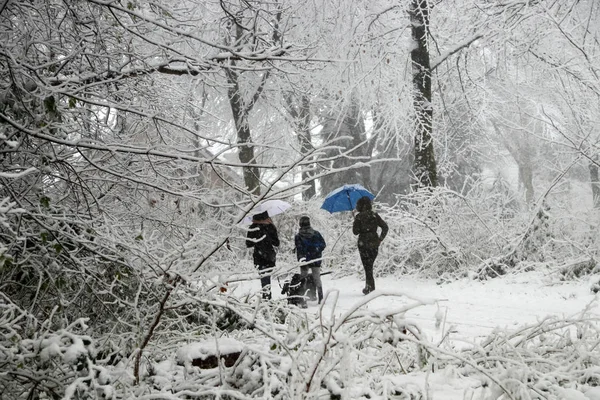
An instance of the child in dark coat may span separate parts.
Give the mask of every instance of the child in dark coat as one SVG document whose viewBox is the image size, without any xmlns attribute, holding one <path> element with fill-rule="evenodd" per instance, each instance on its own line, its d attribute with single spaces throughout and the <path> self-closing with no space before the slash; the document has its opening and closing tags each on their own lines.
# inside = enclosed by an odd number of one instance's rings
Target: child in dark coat
<svg viewBox="0 0 600 400">
<path fill-rule="evenodd" d="M 310 268 L 317 292 L 319 305 L 323 298 L 323 292 L 320 274 L 321 261 L 322 253 L 326 246 L 325 241 L 320 233 L 311 227 L 309 216 L 302 216 L 299 221 L 299 231 L 295 236 L 295 249 L 298 261 L 304 261 L 306 264 L 301 265 L 301 276 L 306 279 Z"/>
<path fill-rule="evenodd" d="M 275 247 L 279 247 L 280 243 L 277 230 L 267 212 L 264 212 L 253 216 L 253 220 L 248 232 L 246 242 L 247 247 L 253 247 L 253 257 L 254 265 L 258 268 L 261 282 L 263 299 L 267 300 L 271 300 L 271 275 L 276 263 L 276 252 Z"/>
</svg>

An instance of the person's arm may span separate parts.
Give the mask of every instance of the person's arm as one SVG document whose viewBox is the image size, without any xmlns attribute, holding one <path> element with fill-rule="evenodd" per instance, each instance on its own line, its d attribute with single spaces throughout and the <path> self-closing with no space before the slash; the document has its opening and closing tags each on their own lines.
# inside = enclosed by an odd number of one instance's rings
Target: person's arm
<svg viewBox="0 0 600 400">
<path fill-rule="evenodd" d="M 326 248 L 326 243 L 320 232 L 316 231 L 315 233 L 316 235 L 316 239 L 318 251 L 321 252 Z"/>
<path fill-rule="evenodd" d="M 383 241 L 386 236 L 388 232 L 389 228 L 387 224 L 379 215 L 380 214 L 376 214 L 378 227 L 379 226 L 382 230 L 379 240 L 382 241 Z"/>
<path fill-rule="evenodd" d="M 295 251 L 297 258 L 298 261 L 305 257 L 302 247 L 301 239 L 300 238 L 298 234 L 296 234 L 295 237 L 294 242 L 295 240 Z"/>
<path fill-rule="evenodd" d="M 359 229 L 360 225 L 358 222 L 358 219 L 359 215 L 356 215 L 354 218 L 352 230 L 354 235 L 358 235 L 360 233 Z"/>
<path fill-rule="evenodd" d="M 256 232 L 258 231 L 258 227 L 251 225 L 248 231 L 246 240 L 246 244 L 247 248 L 254 247 L 255 243 L 256 243 L 255 238 L 256 240 Z"/>
<path fill-rule="evenodd" d="M 278 237 L 278 233 L 276 228 L 275 225 L 271 224 L 269 225 L 268 225 L 271 229 L 271 244 L 276 247 L 279 247 L 280 245 L 280 241 Z"/>
</svg>

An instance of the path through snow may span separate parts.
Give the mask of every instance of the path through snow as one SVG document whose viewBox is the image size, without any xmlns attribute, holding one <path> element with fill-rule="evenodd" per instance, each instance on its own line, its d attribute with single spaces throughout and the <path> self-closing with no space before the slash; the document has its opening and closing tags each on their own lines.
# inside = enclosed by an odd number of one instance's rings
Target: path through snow
<svg viewBox="0 0 600 400">
<path fill-rule="evenodd" d="M 403 293 L 416 298 L 439 300 L 436 305 L 424 305 L 408 312 L 407 317 L 416 323 L 427 333 L 429 338 L 435 342 L 436 336 L 440 338 L 442 327 L 446 331 L 452 327 L 451 339 L 470 343 L 488 335 L 495 327 L 513 329 L 525 324 L 533 324 L 546 317 L 569 317 L 577 315 L 589 307 L 591 313 L 600 315 L 600 309 L 595 301 L 598 297 L 590 291 L 591 279 L 576 281 L 562 282 L 547 273 L 539 272 L 530 272 L 482 281 L 466 279 L 439 285 L 430 280 L 421 280 L 413 278 L 396 278 L 391 277 L 375 279 L 379 291 Z M 336 314 L 340 315 L 352 308 L 365 297 L 361 292 L 364 285 L 362 277 L 354 276 L 335 279 L 330 275 L 322 277 L 325 292 L 330 292 L 324 307 L 327 316 L 333 305 L 333 292 L 338 291 L 338 300 L 336 306 Z M 406 297 L 386 297 L 375 298 L 366 306 L 370 309 L 387 309 L 414 302 Z M 243 283 L 242 292 L 259 291 L 260 283 L 256 281 Z M 435 325 L 438 306 L 444 317 L 444 322 L 437 330 Z M 273 299 L 284 301 L 276 282 L 273 291 Z M 316 312 L 318 308 L 316 302 L 309 302 L 308 312 Z"/>
<path fill-rule="evenodd" d="M 433 343 L 439 342 L 445 332 L 451 331 L 448 338 L 455 347 L 467 346 L 485 337 L 496 328 L 516 329 L 524 325 L 534 324 L 548 317 L 574 317 L 587 310 L 594 315 L 600 315 L 597 296 L 590 291 L 591 283 L 598 276 L 579 281 L 561 282 L 551 271 L 537 271 L 482 281 L 465 279 L 439 285 L 432 281 L 412 278 L 376 278 L 376 284 L 379 291 L 404 293 L 415 298 L 436 299 L 437 303 L 418 307 L 408 312 L 406 317 L 416 323 Z M 469 388 L 480 384 L 468 379 L 455 377 L 445 371 L 432 374 L 419 373 L 406 375 L 402 379 L 422 387 L 429 386 L 431 398 L 437 400 L 464 400 Z M 329 275 L 322 277 L 325 292 L 330 292 L 324 307 L 324 315 L 330 315 L 336 290 L 338 297 L 335 314 L 339 315 L 355 307 L 357 303 L 364 299 L 362 277 L 354 276 L 337 279 Z M 396 297 L 377 297 L 365 307 L 373 310 L 393 308 L 415 302 L 404 296 Z M 243 284 L 242 292 L 259 291 L 259 280 Z M 274 300 L 284 300 L 276 283 L 273 290 Z M 319 307 L 315 302 L 309 302 L 308 312 L 317 312 Z M 443 316 L 443 323 L 436 329 L 436 314 Z M 599 400 L 594 394 L 587 393 L 586 400 Z"/>
</svg>

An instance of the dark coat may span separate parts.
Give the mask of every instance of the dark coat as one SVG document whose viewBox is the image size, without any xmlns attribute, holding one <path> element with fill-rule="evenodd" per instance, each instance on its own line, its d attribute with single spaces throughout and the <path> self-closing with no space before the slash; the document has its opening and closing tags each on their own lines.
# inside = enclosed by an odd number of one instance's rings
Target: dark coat
<svg viewBox="0 0 600 400">
<path fill-rule="evenodd" d="M 358 236 L 358 248 L 378 248 L 380 243 L 386 236 L 388 232 L 388 226 L 379 215 L 379 214 L 371 210 L 365 210 L 358 213 L 354 219 L 353 228 L 353 234 Z M 381 228 L 381 235 L 378 235 L 377 231 L 377 227 Z"/>
<path fill-rule="evenodd" d="M 247 247 L 253 247 L 254 249 L 253 253 L 254 265 L 261 266 L 271 267 L 275 266 L 276 258 L 276 254 L 275 247 L 279 247 L 280 243 L 276 227 L 272 223 L 254 222 L 250 226 L 247 236 L 246 243 Z"/>
<path fill-rule="evenodd" d="M 299 261 L 303 259 L 307 262 L 321 258 L 323 250 L 327 247 L 324 239 L 320 233 L 309 226 L 300 227 L 299 233 L 295 235 L 295 247 L 297 258 Z M 321 259 L 312 263 L 321 266 Z"/>
</svg>

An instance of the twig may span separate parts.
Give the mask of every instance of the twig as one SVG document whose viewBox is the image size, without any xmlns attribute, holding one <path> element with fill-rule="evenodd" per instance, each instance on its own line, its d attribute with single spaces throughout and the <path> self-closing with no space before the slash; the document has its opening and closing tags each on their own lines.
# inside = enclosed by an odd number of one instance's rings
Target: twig
<svg viewBox="0 0 600 400">
<path fill-rule="evenodd" d="M 159 309 L 157 313 L 154 318 L 153 322 L 150 327 L 148 332 L 144 338 L 139 348 L 135 357 L 134 368 L 134 382 L 137 386 L 140 381 L 140 368 L 141 358 L 144 350 L 148 344 L 156 328 L 159 324 L 165 309 L 165 305 L 176 286 L 177 280 L 176 280 L 167 291 L 163 297 L 159 304 Z"/>
</svg>

